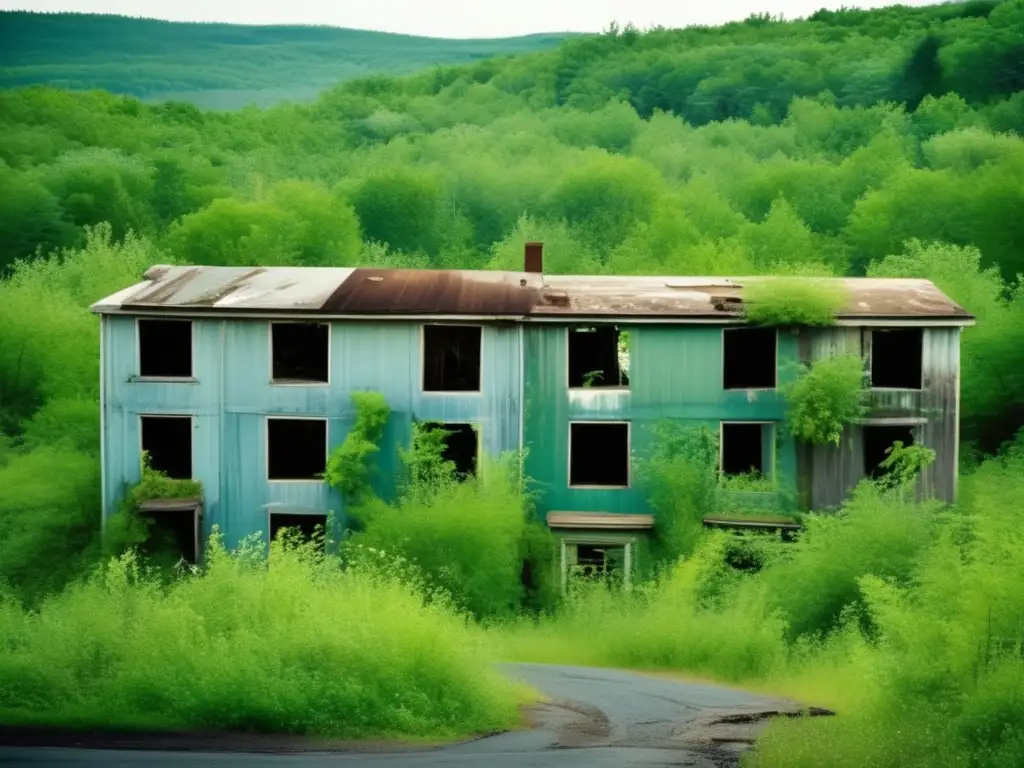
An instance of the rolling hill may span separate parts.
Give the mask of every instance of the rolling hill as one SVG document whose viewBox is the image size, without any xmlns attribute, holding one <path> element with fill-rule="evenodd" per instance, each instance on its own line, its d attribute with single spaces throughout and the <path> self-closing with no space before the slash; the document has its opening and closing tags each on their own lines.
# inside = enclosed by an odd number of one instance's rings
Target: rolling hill
<svg viewBox="0 0 1024 768">
<path fill-rule="evenodd" d="M 378 74 L 403 74 L 438 65 L 456 65 L 486 58 L 552 49 L 573 33 L 532 35 L 514 38 L 463 40 L 420 37 L 331 27 L 297 26 L 258 26 L 174 22 L 110 15 L 65 13 L 53 14 L 14 11 L 0 13 L 0 87 L 46 84 L 75 90 L 98 89 L 133 95 L 149 102 L 170 99 L 187 101 L 206 108 L 235 108 L 250 104 L 265 106 L 286 100 L 297 101 L 311 100 L 325 87 L 344 80 Z"/>
</svg>

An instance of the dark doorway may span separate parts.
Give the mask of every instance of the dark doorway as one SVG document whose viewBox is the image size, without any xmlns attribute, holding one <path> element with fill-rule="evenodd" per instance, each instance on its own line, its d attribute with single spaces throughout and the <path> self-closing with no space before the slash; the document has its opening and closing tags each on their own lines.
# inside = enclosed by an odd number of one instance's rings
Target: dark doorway
<svg viewBox="0 0 1024 768">
<path fill-rule="evenodd" d="M 268 480 L 319 480 L 326 468 L 327 450 L 327 419 L 318 419 L 269 418 L 267 422 Z"/>
<path fill-rule="evenodd" d="M 896 441 L 900 441 L 904 446 L 913 445 L 915 441 L 912 425 L 871 425 L 863 427 L 863 438 L 865 475 L 873 479 L 884 477 L 888 472 L 879 465 L 888 457 L 887 452 Z"/>
<path fill-rule="evenodd" d="M 629 485 L 630 462 L 629 449 L 629 424 L 624 422 L 603 423 L 570 423 L 570 486 L 625 487 Z"/>
<path fill-rule="evenodd" d="M 423 389 L 429 392 L 474 392 L 480 390 L 481 372 L 481 348 L 482 328 L 478 326 L 436 325 L 424 325 L 423 330 Z"/>
<path fill-rule="evenodd" d="M 615 325 L 568 328 L 568 384 L 570 388 L 599 387 L 625 387 L 629 385 L 628 370 L 628 335 L 621 332 Z"/>
<path fill-rule="evenodd" d="M 272 379 L 277 383 L 327 383 L 329 379 L 329 326 L 325 323 L 291 323 L 275 322 L 271 324 L 272 348 Z"/>
<path fill-rule="evenodd" d="M 476 473 L 479 447 L 479 434 L 472 424 L 464 423 L 442 423 L 432 422 L 425 425 L 427 428 L 445 431 L 445 448 L 442 455 L 443 459 L 454 463 L 456 478 L 461 481 Z"/>
<path fill-rule="evenodd" d="M 728 328 L 723 330 L 723 389 L 774 389 L 776 385 L 777 332 L 774 328 Z"/>
<path fill-rule="evenodd" d="M 766 474 L 766 468 L 763 429 L 769 425 L 757 423 L 723 423 L 721 436 L 722 444 L 721 472 L 725 475 L 740 475 L 750 473 Z"/>
<path fill-rule="evenodd" d="M 192 419 L 188 416 L 141 416 L 141 449 L 148 454 L 150 467 L 174 479 L 191 479 L 193 474 L 192 447 Z"/>
<path fill-rule="evenodd" d="M 143 377 L 192 378 L 192 322 L 188 320 L 171 320 L 138 318 L 139 352 L 139 375 Z"/>
<path fill-rule="evenodd" d="M 302 514 L 270 513 L 270 540 L 274 541 L 282 530 L 289 531 L 285 535 L 290 538 L 293 536 L 303 542 L 316 541 L 319 548 L 323 548 L 326 535 L 327 515 L 317 514 Z"/>
<path fill-rule="evenodd" d="M 919 328 L 888 330 L 871 330 L 871 387 L 880 388 L 921 389 L 923 372 L 923 331 Z"/>
</svg>

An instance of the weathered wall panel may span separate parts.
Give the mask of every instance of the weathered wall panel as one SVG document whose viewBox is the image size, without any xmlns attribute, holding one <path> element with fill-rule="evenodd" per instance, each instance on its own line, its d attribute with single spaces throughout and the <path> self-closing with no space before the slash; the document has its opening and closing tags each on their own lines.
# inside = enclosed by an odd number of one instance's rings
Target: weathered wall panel
<svg viewBox="0 0 1024 768">
<path fill-rule="evenodd" d="M 950 502 L 955 500 L 958 462 L 959 356 L 960 328 L 930 328 L 923 331 L 922 367 L 923 379 L 921 390 L 871 390 L 865 424 L 905 424 L 914 426 L 917 441 L 936 451 L 936 461 L 922 475 L 918 493 Z M 810 504 L 815 509 L 838 505 L 864 476 L 863 426 L 854 425 L 845 429 L 840 446 L 817 446 L 801 451 L 801 475 L 810 484 Z M 868 354 L 870 349 L 870 329 L 830 328 L 807 331 L 811 359 L 842 352 Z"/>
<path fill-rule="evenodd" d="M 193 473 L 205 488 L 204 527 L 207 535 L 213 524 L 219 525 L 230 547 L 252 532 L 268 533 L 268 504 L 282 503 L 344 515 L 339 496 L 319 482 L 269 482 L 266 476 L 266 415 L 320 416 L 328 419 L 329 446 L 342 443 L 355 417 L 349 394 L 359 389 L 383 392 L 392 411 L 379 456 L 375 484 L 383 495 L 393 493 L 399 446 L 408 445 L 413 418 L 479 424 L 483 448 L 492 454 L 519 447 L 519 329 L 495 324 L 484 328 L 482 392 L 467 394 L 438 394 L 422 392 L 420 326 L 412 323 L 332 323 L 330 381 L 328 386 L 273 386 L 270 381 L 270 341 L 266 320 L 195 320 L 195 382 L 146 382 L 132 380 L 137 372 L 135 323 L 131 317 L 108 317 L 105 327 L 104 352 L 106 356 L 104 417 L 106 515 L 114 511 L 127 486 L 139 480 L 139 413 L 193 415 Z"/>
<path fill-rule="evenodd" d="M 645 495 L 633 476 L 629 489 L 577 489 L 568 487 L 570 420 L 618 421 L 627 419 L 631 424 L 631 449 L 635 458 L 644 456 L 650 448 L 650 427 L 661 418 L 681 419 L 717 430 L 721 420 L 782 422 L 784 403 L 777 391 L 726 391 L 722 385 L 722 326 L 649 325 L 619 326 L 630 333 L 630 385 L 627 391 L 599 389 L 569 390 L 567 378 L 567 334 L 565 326 L 532 326 L 525 327 L 526 381 L 526 435 L 529 452 L 526 471 L 537 484 L 539 514 L 544 515 L 551 510 L 649 513 Z M 796 373 L 797 336 L 780 332 L 778 343 L 779 377 L 781 382 Z M 791 440 L 783 439 L 775 457 L 781 481 L 791 485 L 795 479 L 795 447 Z"/>
</svg>

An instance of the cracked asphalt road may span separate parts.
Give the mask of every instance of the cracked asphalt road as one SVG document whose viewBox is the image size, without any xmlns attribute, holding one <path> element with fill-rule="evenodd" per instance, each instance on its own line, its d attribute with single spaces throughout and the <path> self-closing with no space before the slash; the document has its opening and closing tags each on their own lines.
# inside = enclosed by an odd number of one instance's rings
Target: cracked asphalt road
<svg viewBox="0 0 1024 768">
<path fill-rule="evenodd" d="M 277 754 L 255 754 L 248 745 L 235 747 L 241 751 L 206 751 L 197 743 L 197 751 L 182 751 L 182 743 L 166 749 L 147 749 L 145 740 L 132 744 L 130 749 L 0 746 L 0 766 L 100 768 L 180 768 L 187 766 L 218 768 L 321 768 L 362 765 L 372 768 L 459 768 L 485 765 L 489 768 L 618 768 L 666 766 L 717 768 L 736 765 L 742 749 L 756 733 L 758 718 L 767 713 L 799 712 L 797 704 L 712 685 L 686 683 L 617 670 L 538 664 L 503 664 L 503 672 L 533 685 L 550 699 L 528 712 L 533 729 L 508 732 L 460 744 L 437 748 L 363 752 L 328 752 L 285 739 L 256 747 Z M 230 739 L 213 749 L 232 749 Z"/>
</svg>

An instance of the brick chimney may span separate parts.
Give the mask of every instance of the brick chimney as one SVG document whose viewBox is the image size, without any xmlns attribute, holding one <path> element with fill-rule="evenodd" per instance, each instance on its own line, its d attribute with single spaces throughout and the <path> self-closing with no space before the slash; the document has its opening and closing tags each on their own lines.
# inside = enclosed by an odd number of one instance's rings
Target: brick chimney
<svg viewBox="0 0 1024 768">
<path fill-rule="evenodd" d="M 528 273 L 543 273 L 543 243 L 537 242 L 527 242 L 525 245 L 524 271 Z"/>
</svg>

